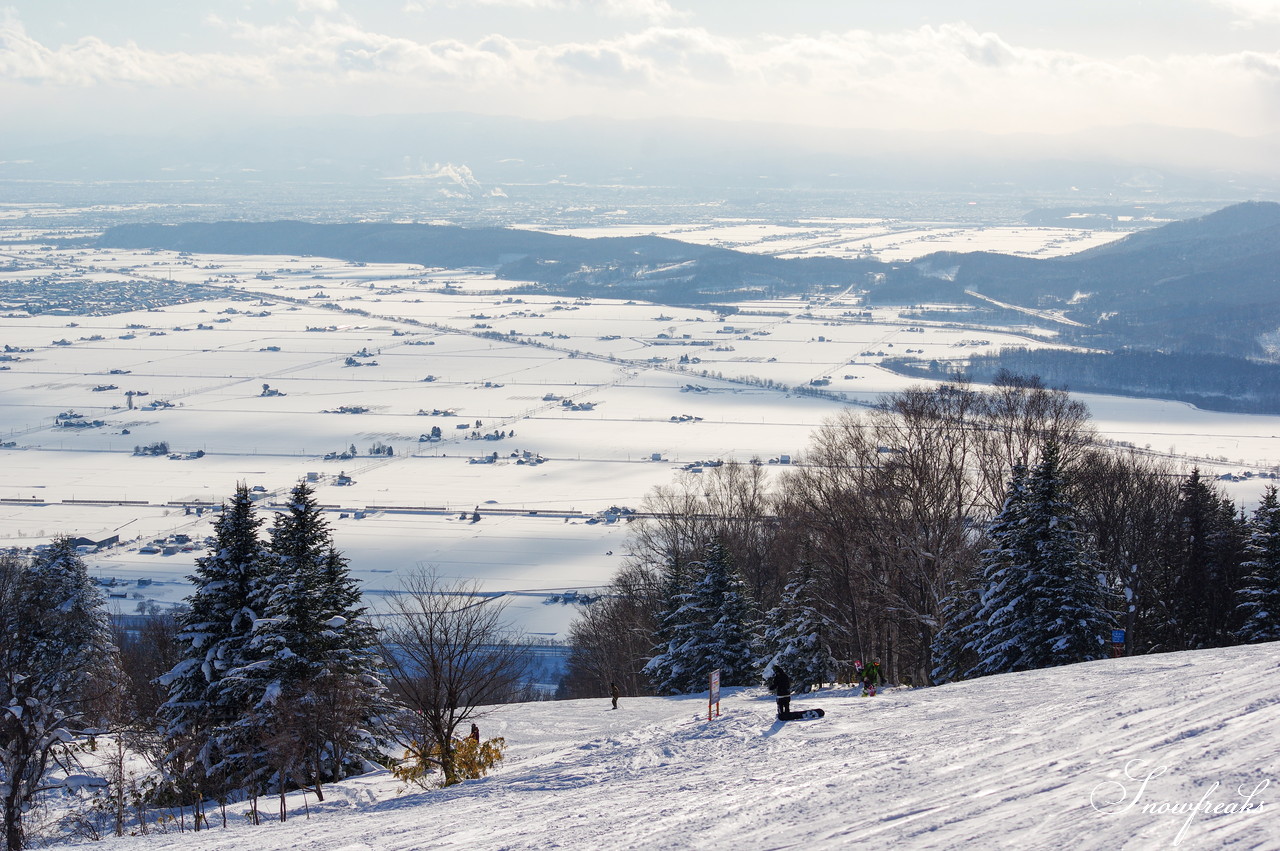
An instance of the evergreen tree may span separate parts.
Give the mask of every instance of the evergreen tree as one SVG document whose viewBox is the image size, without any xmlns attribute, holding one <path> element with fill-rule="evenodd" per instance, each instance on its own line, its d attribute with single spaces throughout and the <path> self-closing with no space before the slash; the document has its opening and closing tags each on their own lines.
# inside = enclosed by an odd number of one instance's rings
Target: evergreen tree
<svg viewBox="0 0 1280 851">
<path fill-rule="evenodd" d="M 690 580 L 688 588 L 674 595 L 662 620 L 662 627 L 667 638 L 644 669 L 659 692 L 676 694 L 702 691 L 707 686 L 709 674 L 719 668 L 721 685 L 748 685 L 754 678 L 752 643 L 753 611 L 744 584 L 734 568 L 726 548 L 718 540 L 706 544 L 704 560 L 688 564 Z"/>
<path fill-rule="evenodd" d="M 791 679 L 795 691 L 801 693 L 830 679 L 834 666 L 834 660 L 824 635 L 830 631 L 829 619 L 822 615 L 817 604 L 818 590 L 811 564 L 802 561 L 793 580 L 786 585 L 778 605 L 768 612 L 762 638 L 765 654 L 762 675 L 766 683 L 771 683 L 774 670 L 779 667 L 785 670 Z"/>
<path fill-rule="evenodd" d="M 1193 649 L 1231 644 L 1233 629 L 1238 626 L 1237 594 L 1241 584 L 1241 564 L 1243 560 L 1244 532 L 1232 502 L 1204 480 L 1196 468 L 1182 485 L 1174 527 L 1171 559 L 1174 566 L 1172 616 L 1168 649 Z"/>
<path fill-rule="evenodd" d="M 311 785 L 323 800 L 321 783 L 345 776 L 380 755 L 382 720 L 391 705 L 380 675 L 382 663 L 376 651 L 376 635 L 359 605 L 360 591 L 348 573 L 346 560 L 333 548 L 329 531 L 311 488 L 303 481 L 292 490 L 287 510 L 276 517 L 267 547 L 266 569 L 253 594 L 253 605 L 259 615 L 242 664 L 228 675 L 230 695 L 245 712 L 235 724 L 242 740 L 254 742 L 257 773 L 250 781 L 282 790 L 293 784 Z"/>
<path fill-rule="evenodd" d="M 939 604 L 940 625 L 930 646 L 934 666 L 930 674 L 934 684 L 1010 669 L 1021 661 L 1022 647 L 1019 636 L 1030 614 L 1032 599 L 1026 595 L 1029 566 L 1025 556 L 1028 545 L 1025 539 L 1030 483 L 1026 463 L 1018 462 L 1013 465 L 1001 509 L 985 531 L 990 546 L 982 551 L 979 566 L 970 576 L 951 582 L 948 595 Z"/>
<path fill-rule="evenodd" d="M 953 582 L 949 589 L 949 594 L 940 602 L 939 611 L 941 626 L 935 633 L 931 651 L 934 666 L 930 674 L 933 684 L 941 684 L 961 679 L 967 671 L 973 667 L 977 661 L 973 648 L 978 627 L 977 617 L 981 607 L 981 584 L 979 576 L 971 576 L 966 580 Z"/>
<path fill-rule="evenodd" d="M 242 482 L 214 525 L 214 541 L 208 552 L 197 560 L 195 574 L 190 578 L 196 587 L 179 622 L 179 641 L 184 645 L 183 659 L 160 680 L 168 689 L 169 698 L 162 708 L 172 769 L 206 791 L 221 792 L 225 783 L 243 774 L 247 767 L 237 763 L 237 756 L 245 753 L 244 743 L 233 740 L 236 723 L 248 708 L 224 679 L 229 671 L 244 665 L 256 618 L 254 597 L 262 580 L 266 553 L 257 533 L 262 520 L 256 516 L 249 488 Z"/>
<path fill-rule="evenodd" d="M 984 579 L 981 591 L 981 604 L 974 622 L 972 648 L 979 660 L 969 672 L 970 676 L 1040 668 L 1104 657 L 1106 633 L 1112 623 L 1097 565 L 1076 522 L 1074 509 L 1067 497 L 1056 444 L 1051 441 L 1043 448 L 1040 462 L 1028 477 L 1015 469 L 1004 508 L 991 529 L 993 548 L 984 553 Z"/>
<path fill-rule="evenodd" d="M 976 660 L 964 675 L 973 676 L 1022 669 L 1024 637 L 1033 604 L 1030 575 L 1031 569 L 1025 532 L 1028 495 L 1028 473 L 1024 464 L 1016 464 L 1000 511 L 987 530 L 991 546 L 981 554 L 980 581 L 969 590 L 954 595 L 956 612 L 944 629 L 942 650 L 953 665 L 966 655 Z"/>
<path fill-rule="evenodd" d="M 690 577 L 700 572 L 701 562 L 682 563 L 672 558 L 664 571 L 662 597 L 667 602 L 657 618 L 655 654 L 642 670 L 659 694 L 680 694 L 700 688 L 689 672 L 697 667 L 696 647 L 688 642 L 694 612 L 692 608 L 689 587 L 692 583 Z"/>
<path fill-rule="evenodd" d="M 1040 633 L 1031 645 L 1033 667 L 1039 668 L 1103 658 L 1107 655 L 1109 632 L 1114 623 L 1100 567 L 1079 524 L 1074 506 L 1068 498 L 1057 446 L 1052 442 L 1047 445 L 1031 480 L 1026 526 L 1034 533 L 1040 590 L 1035 620 Z"/>
<path fill-rule="evenodd" d="M 24 817 L 60 749 L 64 749 L 80 727 L 102 723 L 102 714 L 119 688 L 120 676 L 102 595 L 89 578 L 85 565 L 68 538 L 57 538 L 48 549 L 28 563 L 14 557 L 0 560 L 0 712 L 0 807 L 3 811 L 6 849 L 18 851 L 25 845 Z"/>
<path fill-rule="evenodd" d="M 1244 619 L 1243 625 L 1236 631 L 1236 638 L 1246 643 L 1280 640 L 1280 503 L 1275 486 L 1269 486 L 1251 520 L 1246 551 L 1247 560 L 1242 566 L 1247 577 L 1239 595 L 1239 610 Z"/>
</svg>

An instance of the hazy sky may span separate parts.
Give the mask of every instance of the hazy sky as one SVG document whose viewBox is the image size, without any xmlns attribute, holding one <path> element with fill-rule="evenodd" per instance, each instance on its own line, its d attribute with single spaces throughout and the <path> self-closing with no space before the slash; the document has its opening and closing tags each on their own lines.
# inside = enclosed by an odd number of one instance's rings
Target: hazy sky
<svg viewBox="0 0 1280 851">
<path fill-rule="evenodd" d="M 1280 130 L 1280 0 L 814 0 L 205 0 L 0 0 L 0 113 L 9 127 L 162 127 L 254 119 L 265 114 L 362 114 L 467 111 L 544 118 L 590 115 L 641 117 L 677 115 L 868 128 L 1064 132 L 1100 126 L 1160 124 L 1256 135 Z"/>
</svg>

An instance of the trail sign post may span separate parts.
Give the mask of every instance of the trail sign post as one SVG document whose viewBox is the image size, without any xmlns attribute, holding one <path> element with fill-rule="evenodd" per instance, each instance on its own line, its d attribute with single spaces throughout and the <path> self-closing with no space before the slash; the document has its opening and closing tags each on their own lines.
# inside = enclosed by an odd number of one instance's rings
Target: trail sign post
<svg viewBox="0 0 1280 851">
<path fill-rule="evenodd" d="M 712 708 L 714 704 L 715 717 L 719 717 L 720 713 L 719 709 L 720 695 L 720 670 L 716 669 L 710 673 L 708 713 L 708 721 L 712 720 Z"/>
<path fill-rule="evenodd" d="M 1112 657 L 1116 658 L 1124 656 L 1126 637 L 1126 631 L 1123 629 L 1112 629 Z"/>
</svg>

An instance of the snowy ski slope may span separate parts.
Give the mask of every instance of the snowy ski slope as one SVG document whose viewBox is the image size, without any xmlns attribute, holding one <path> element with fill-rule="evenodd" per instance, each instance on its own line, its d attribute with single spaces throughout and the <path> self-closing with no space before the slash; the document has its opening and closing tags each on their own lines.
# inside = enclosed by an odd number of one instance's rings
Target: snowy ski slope
<svg viewBox="0 0 1280 851">
<path fill-rule="evenodd" d="M 813 722 L 775 722 L 771 697 L 761 689 L 731 690 L 716 721 L 706 722 L 706 695 L 679 698 L 623 698 L 619 711 L 610 711 L 608 699 L 500 706 L 478 722 L 485 737 L 502 734 L 510 744 L 509 758 L 492 776 L 444 790 L 406 791 L 384 773 L 355 778 L 331 789 L 305 819 L 300 797 L 294 795 L 289 822 L 250 827 L 237 811 L 228 830 L 112 840 L 93 845 L 106 851 L 159 848 L 342 851 L 430 849 L 537 851 L 544 849 L 829 849 L 889 846 L 906 849 L 1155 849 L 1280 849 L 1280 646 L 1271 644 L 1096 662 L 925 689 L 893 688 L 872 699 L 840 687 L 794 700 L 795 706 L 822 705 L 828 716 Z"/>
</svg>

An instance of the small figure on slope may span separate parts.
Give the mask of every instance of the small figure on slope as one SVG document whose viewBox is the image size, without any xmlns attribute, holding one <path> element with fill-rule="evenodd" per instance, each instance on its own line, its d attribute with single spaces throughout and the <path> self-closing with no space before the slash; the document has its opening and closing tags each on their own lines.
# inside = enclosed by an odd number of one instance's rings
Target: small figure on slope
<svg viewBox="0 0 1280 851">
<path fill-rule="evenodd" d="M 875 696 L 878 688 L 884 683 L 883 674 L 880 667 L 880 661 L 878 656 L 872 663 L 864 668 L 862 673 L 864 690 L 863 696 Z"/>
<path fill-rule="evenodd" d="M 477 724 L 472 723 L 469 738 L 479 745 L 480 741 L 480 733 Z"/>
<path fill-rule="evenodd" d="M 778 720 L 785 720 L 786 714 L 790 713 L 791 685 L 791 680 L 785 669 L 778 667 L 774 670 L 773 680 L 777 706 Z"/>
<path fill-rule="evenodd" d="M 610 682 L 610 693 L 612 701 L 612 709 L 614 710 L 618 709 L 618 701 L 621 695 L 619 688 L 615 682 Z"/>
</svg>

